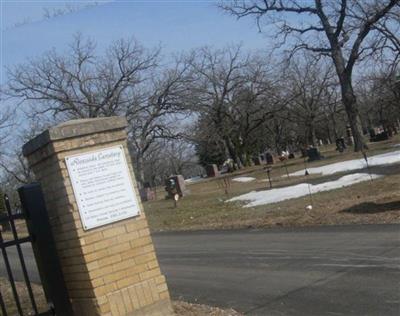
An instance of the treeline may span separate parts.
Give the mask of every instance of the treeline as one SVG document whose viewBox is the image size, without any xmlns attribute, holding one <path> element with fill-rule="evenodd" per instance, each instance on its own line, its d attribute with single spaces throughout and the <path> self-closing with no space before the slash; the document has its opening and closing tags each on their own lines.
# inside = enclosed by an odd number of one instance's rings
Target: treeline
<svg viewBox="0 0 400 316">
<path fill-rule="evenodd" d="M 283 57 L 278 60 L 264 53 L 244 50 L 239 46 L 231 46 L 220 49 L 206 47 L 171 58 L 163 57 L 159 48 L 147 49 L 136 41 L 119 40 L 110 45 L 103 54 L 98 54 L 95 43 L 80 36 L 76 36 L 68 52 L 60 53 L 53 50 L 39 58 L 11 68 L 8 72 L 8 81 L 2 90 L 2 97 L 8 98 L 7 104 L 17 105 L 19 122 L 12 122 L 10 112 L 3 110 L 0 120 L 0 131 L 8 131 L 2 139 L 4 143 L 9 132 L 7 128 L 13 123 L 19 125 L 19 136 L 14 131 L 13 140 L 20 143 L 13 150 L 6 150 L 3 145 L 0 159 L 4 174 L 3 181 L 9 184 L 32 181 L 32 176 L 19 152 L 19 146 L 48 126 L 65 120 L 119 115 L 127 117 L 129 142 L 139 184 L 161 184 L 166 176 L 177 173 L 189 176 L 200 174 L 203 170 L 198 166 L 212 163 L 221 164 L 230 157 L 240 166 L 248 165 L 253 157 L 267 150 L 280 154 L 282 150 L 296 150 L 310 145 L 317 146 L 320 141 L 327 143 L 345 135 L 347 121 L 336 76 L 330 64 L 307 53 L 289 59 Z M 400 117 L 398 70 L 393 66 L 382 65 L 379 72 L 370 71 L 360 75 L 356 88 L 364 133 L 376 126 L 388 128 L 397 124 Z"/>
</svg>

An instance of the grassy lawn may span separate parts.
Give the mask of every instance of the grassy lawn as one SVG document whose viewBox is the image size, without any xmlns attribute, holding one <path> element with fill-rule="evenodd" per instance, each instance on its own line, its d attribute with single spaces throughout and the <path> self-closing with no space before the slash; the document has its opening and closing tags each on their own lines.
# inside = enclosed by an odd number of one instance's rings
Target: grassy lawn
<svg viewBox="0 0 400 316">
<path fill-rule="evenodd" d="M 266 172 L 262 166 L 253 166 L 234 173 L 232 178 L 240 175 L 255 177 L 255 181 L 244 183 L 232 181 L 228 196 L 220 186 L 221 179 L 206 179 L 200 182 L 187 185 L 189 195 L 180 200 L 176 209 L 171 200 L 164 200 L 165 193 L 161 187 L 158 191 L 158 200 L 144 203 L 145 211 L 152 231 L 177 230 L 220 229 L 279 226 L 330 225 L 335 224 L 400 223 L 400 164 L 370 168 L 371 172 L 386 175 L 373 181 L 363 182 L 346 188 L 313 194 L 313 207 L 312 211 L 304 209 L 306 205 L 311 204 L 308 196 L 272 204 L 249 208 L 243 208 L 241 202 L 229 203 L 224 202 L 231 197 L 257 190 L 266 190 L 268 185 Z M 297 184 L 304 182 L 319 183 L 337 179 L 345 173 L 327 176 L 315 175 L 287 178 L 283 163 L 277 162 L 272 166 L 271 174 L 274 188 Z M 333 145 L 324 147 L 320 150 L 326 159 L 307 164 L 309 168 L 346 160 L 363 158 L 362 153 L 355 153 L 349 150 L 342 154 L 335 151 Z M 400 142 L 398 135 L 389 141 L 370 144 L 369 156 L 400 149 L 392 146 Z M 304 169 L 304 161 L 300 158 L 287 161 L 286 165 L 289 173 Z"/>
</svg>

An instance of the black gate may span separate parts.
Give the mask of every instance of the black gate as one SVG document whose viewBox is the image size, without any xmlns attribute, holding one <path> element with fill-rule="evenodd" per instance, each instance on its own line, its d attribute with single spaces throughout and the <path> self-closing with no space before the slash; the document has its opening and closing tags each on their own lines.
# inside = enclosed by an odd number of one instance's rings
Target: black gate
<svg viewBox="0 0 400 316">
<path fill-rule="evenodd" d="M 11 296 L 12 301 L 15 311 L 10 312 L 10 305 L 5 302 L 5 295 L 0 291 L 0 306 L 3 316 L 10 316 L 16 315 L 23 316 L 27 315 L 42 316 L 48 315 L 69 316 L 73 314 L 62 274 L 61 269 L 49 223 L 41 189 L 39 184 L 35 183 L 19 188 L 19 193 L 22 206 L 22 210 L 18 212 L 13 212 L 7 195 L 4 196 L 4 203 L 5 211 L 0 216 L 0 225 L 8 230 L 7 237 L 0 227 L 0 247 L 8 281 L 12 295 Z M 44 310 L 39 308 L 37 302 L 28 273 L 27 265 L 22 248 L 27 243 L 32 245 L 35 260 L 39 273 L 47 304 Z M 24 294 L 24 304 L 21 295 L 18 291 L 18 286 L 15 275 L 15 268 L 20 268 L 26 294 Z M 28 235 L 23 237 L 19 237 L 16 220 L 20 219 L 25 220 L 28 230 Z M 16 254 L 12 259 L 6 249 L 16 249 Z"/>
</svg>

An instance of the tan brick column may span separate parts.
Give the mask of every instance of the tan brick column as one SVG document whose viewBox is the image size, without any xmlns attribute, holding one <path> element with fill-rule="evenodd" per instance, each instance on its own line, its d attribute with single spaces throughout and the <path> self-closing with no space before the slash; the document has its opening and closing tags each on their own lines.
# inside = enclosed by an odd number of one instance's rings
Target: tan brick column
<svg viewBox="0 0 400 316">
<path fill-rule="evenodd" d="M 160 271 L 145 215 L 142 206 L 140 216 L 89 230 L 83 230 L 77 205 L 65 161 L 66 156 L 122 145 L 125 150 L 125 154 L 130 170 L 130 174 L 138 197 L 137 187 L 127 148 L 126 119 L 118 117 L 93 119 L 75 120 L 50 128 L 24 145 L 23 152 L 38 181 L 42 186 L 51 224 L 67 287 L 76 316 L 107 315 L 173 315 L 165 278 Z"/>
</svg>

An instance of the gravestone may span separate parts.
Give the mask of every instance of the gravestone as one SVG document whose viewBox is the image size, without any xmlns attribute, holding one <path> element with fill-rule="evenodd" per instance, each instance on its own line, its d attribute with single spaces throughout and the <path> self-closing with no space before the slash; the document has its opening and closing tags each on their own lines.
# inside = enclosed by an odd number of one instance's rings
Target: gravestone
<svg viewBox="0 0 400 316">
<path fill-rule="evenodd" d="M 371 128 L 370 128 L 368 132 L 369 132 L 370 138 L 370 140 L 371 142 L 375 140 L 374 139 L 376 135 L 375 129 Z"/>
<path fill-rule="evenodd" d="M 218 175 L 222 174 L 223 173 L 231 173 L 235 171 L 236 169 L 233 159 L 228 158 L 223 164 L 221 170 L 218 171 Z"/>
<path fill-rule="evenodd" d="M 156 199 L 156 189 L 151 187 L 151 186 L 149 182 L 145 182 L 143 185 L 143 187 L 139 189 L 139 191 L 141 199 L 142 202 L 154 200 Z"/>
<path fill-rule="evenodd" d="M 147 222 L 140 200 L 127 146 L 126 118 L 112 117 L 106 118 L 75 120 L 50 128 L 24 145 L 23 150 L 28 162 L 43 190 L 50 223 L 68 292 L 73 306 L 75 316 L 88 315 L 110 316 L 147 315 L 173 315 L 165 277 L 161 274 Z"/>
<path fill-rule="evenodd" d="M 254 164 L 254 165 L 259 166 L 257 165 L 261 165 L 261 160 L 259 156 L 256 156 L 252 158 L 252 160 Z"/>
<path fill-rule="evenodd" d="M 177 194 L 181 197 L 185 196 L 186 194 L 186 187 L 184 177 L 181 175 L 175 175 L 170 177 L 165 181 L 166 189 L 166 190 L 168 194 L 168 198 L 174 198 L 174 195 Z"/>
<path fill-rule="evenodd" d="M 267 165 L 274 164 L 274 160 L 272 155 L 271 153 L 267 153 L 265 155 L 266 159 L 266 163 L 269 164 Z"/>
<path fill-rule="evenodd" d="M 308 149 L 307 150 L 308 161 L 311 162 L 317 160 L 321 160 L 322 158 L 321 154 L 320 153 L 317 148 L 312 147 Z"/>
<path fill-rule="evenodd" d="M 351 128 L 352 127 L 348 126 L 346 128 L 347 144 L 348 146 L 352 146 L 354 143 L 354 139 Z"/>
<path fill-rule="evenodd" d="M 206 171 L 207 177 L 216 177 L 220 175 L 219 170 L 218 172 L 218 168 L 216 164 L 209 164 L 211 165 L 207 165 L 205 169 L 206 169 Z"/>
<path fill-rule="evenodd" d="M 142 203 L 143 202 L 155 200 L 155 193 L 154 189 L 153 189 L 149 187 L 144 187 L 139 190 Z"/>
<path fill-rule="evenodd" d="M 343 151 L 346 147 L 345 141 L 343 137 L 339 138 L 337 138 L 336 141 L 336 150 L 340 152 L 344 152 Z"/>
<path fill-rule="evenodd" d="M 389 135 L 387 131 L 383 131 L 379 133 L 375 135 L 375 136 L 373 140 L 375 142 L 384 141 L 389 139 Z"/>
</svg>

